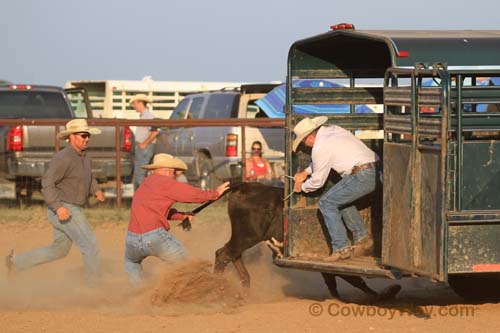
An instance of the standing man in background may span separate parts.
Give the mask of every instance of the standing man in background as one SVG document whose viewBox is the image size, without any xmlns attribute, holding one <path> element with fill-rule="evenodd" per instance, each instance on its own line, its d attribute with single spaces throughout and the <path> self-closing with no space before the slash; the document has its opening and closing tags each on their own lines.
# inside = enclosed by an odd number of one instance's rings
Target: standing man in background
<svg viewBox="0 0 500 333">
<path fill-rule="evenodd" d="M 92 176 L 91 159 L 85 154 L 91 135 L 102 133 L 98 128 L 89 128 L 85 119 L 73 119 L 66 124 L 66 129 L 58 134 L 59 140 L 68 140 L 69 144 L 63 149 L 53 155 L 48 168 L 41 181 L 43 197 L 48 205 L 48 219 L 53 227 L 53 243 L 48 246 L 17 254 L 12 251 L 6 258 L 7 268 L 10 274 L 15 270 L 27 269 L 33 266 L 49 262 L 65 257 L 69 252 L 74 241 L 83 256 L 85 276 L 88 282 L 95 283 L 100 271 L 99 252 L 97 239 L 83 212 L 83 206 L 87 201 L 89 195 L 95 195 L 100 202 L 104 201 L 104 194 L 98 187 L 97 180 Z"/>
<path fill-rule="evenodd" d="M 143 165 L 150 163 L 154 153 L 154 141 L 159 132 L 157 128 L 155 128 L 144 126 L 137 126 L 135 136 L 135 150 L 134 173 L 134 190 L 136 190 L 143 181 L 147 171 L 142 168 Z M 147 104 L 151 102 L 150 98 L 144 94 L 137 94 L 130 100 L 130 104 L 140 115 L 139 119 L 155 119 L 154 114 L 147 108 Z"/>
</svg>

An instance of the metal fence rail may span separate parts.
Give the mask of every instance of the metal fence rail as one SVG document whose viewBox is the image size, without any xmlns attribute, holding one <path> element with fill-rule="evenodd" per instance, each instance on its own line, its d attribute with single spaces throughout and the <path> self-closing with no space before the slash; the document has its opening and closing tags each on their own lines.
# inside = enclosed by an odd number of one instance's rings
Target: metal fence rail
<svg viewBox="0 0 500 333">
<path fill-rule="evenodd" d="M 122 207 L 122 178 L 121 161 L 122 157 L 121 144 L 121 138 L 120 134 L 125 126 L 147 126 L 168 128 L 183 127 L 213 127 L 224 126 L 241 127 L 242 144 L 241 161 L 244 167 L 246 154 L 245 149 L 246 144 L 245 131 L 245 127 L 268 128 L 284 128 L 285 124 L 284 119 L 268 119 L 264 118 L 258 119 L 209 119 L 197 120 L 193 119 L 185 120 L 166 120 L 162 119 L 144 120 L 116 119 L 98 118 L 100 119 L 87 119 L 89 126 L 110 127 L 115 127 L 114 147 L 115 163 L 116 168 L 115 173 L 116 177 L 115 181 L 116 203 L 118 207 Z M 57 138 L 57 134 L 64 129 L 64 125 L 68 122 L 68 119 L 0 119 L 0 126 L 54 126 L 54 130 L 53 143 L 54 151 L 58 151 L 61 147 L 61 142 Z M 3 159 L 0 163 L 5 163 L 6 154 L 5 147 L 0 153 Z M 92 141 L 89 146 L 92 147 Z M 6 146 L 0 145 L 1 148 Z"/>
</svg>

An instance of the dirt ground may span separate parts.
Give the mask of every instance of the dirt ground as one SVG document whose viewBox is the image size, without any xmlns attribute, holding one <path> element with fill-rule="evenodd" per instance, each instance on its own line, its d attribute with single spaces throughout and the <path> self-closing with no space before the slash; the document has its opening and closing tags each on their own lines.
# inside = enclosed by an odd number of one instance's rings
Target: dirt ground
<svg viewBox="0 0 500 333">
<path fill-rule="evenodd" d="M 225 215 L 225 203 L 208 208 L 201 213 L 190 232 L 184 232 L 178 227 L 172 227 L 172 231 L 191 253 L 191 260 L 171 268 L 155 258 L 148 258 L 143 265 L 147 283 L 142 289 L 130 289 L 123 268 L 124 243 L 127 213 L 119 212 L 112 216 L 87 213 L 99 240 L 103 270 L 102 284 L 96 288 L 86 287 L 82 280 L 82 262 L 80 252 L 74 247 L 67 258 L 18 273 L 8 281 L 3 258 L 12 248 L 19 252 L 50 243 L 52 235 L 43 207 L 35 208 L 35 213 L 23 219 L 7 216 L 10 210 L 1 208 L 3 217 L 0 222 L 0 252 L 2 259 L 0 266 L 0 332 L 155 332 L 159 331 L 194 332 L 303 331 L 308 332 L 342 330 L 351 332 L 382 331 L 421 331 L 430 332 L 455 331 L 499 331 L 500 304 L 467 304 L 447 287 L 420 279 L 406 279 L 396 282 L 378 279 L 369 279 L 368 284 L 378 291 L 391 283 L 400 283 L 404 288 L 395 300 L 385 304 L 371 304 L 367 297 L 344 282 L 339 282 L 343 301 L 331 299 L 319 273 L 280 269 L 272 264 L 270 251 L 264 246 L 258 246 L 245 254 L 244 258 L 252 278 L 252 289 L 246 296 L 239 286 L 234 268 L 230 266 L 222 277 L 211 274 L 214 252 L 226 242 L 230 233 L 229 221 Z"/>
</svg>

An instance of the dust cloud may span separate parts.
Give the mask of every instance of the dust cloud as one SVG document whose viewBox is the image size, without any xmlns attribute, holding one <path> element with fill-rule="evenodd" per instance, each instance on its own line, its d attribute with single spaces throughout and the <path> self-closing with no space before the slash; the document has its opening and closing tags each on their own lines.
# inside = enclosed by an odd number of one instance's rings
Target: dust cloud
<svg viewBox="0 0 500 333">
<path fill-rule="evenodd" d="M 194 222 L 192 232 L 185 232 L 174 225 L 171 231 L 184 245 L 190 254 L 190 260 L 175 266 L 169 266 L 156 258 L 148 258 L 143 262 L 144 286 L 138 289 L 130 286 L 123 268 L 124 242 L 127 224 L 101 222 L 94 226 L 100 246 L 102 273 L 101 283 L 94 287 L 87 287 L 83 278 L 82 257 L 74 245 L 68 257 L 16 273 L 11 280 L 7 278 L 4 256 L 12 249 L 17 253 L 49 244 L 52 240 L 52 231 L 46 219 L 31 221 L 27 224 L 11 223 L 0 230 L 0 309 L 21 309 L 52 310 L 90 309 L 113 313 L 160 313 L 178 314 L 179 305 L 190 305 L 193 312 L 231 311 L 243 305 L 266 303 L 290 297 L 309 298 L 328 298 L 328 293 L 319 273 L 284 270 L 273 265 L 270 250 L 263 244 L 256 246 L 245 253 L 243 257 L 251 277 L 251 290 L 244 290 L 234 267 L 230 263 L 222 275 L 212 274 L 215 251 L 226 243 L 231 232 L 228 218 L 221 214 L 215 220 Z"/>
</svg>

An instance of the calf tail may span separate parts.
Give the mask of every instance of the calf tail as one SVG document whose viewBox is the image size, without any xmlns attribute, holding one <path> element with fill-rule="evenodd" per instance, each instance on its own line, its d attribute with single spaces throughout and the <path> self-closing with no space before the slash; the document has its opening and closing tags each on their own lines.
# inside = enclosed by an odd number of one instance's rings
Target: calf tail
<svg viewBox="0 0 500 333">
<path fill-rule="evenodd" d="M 190 212 L 190 214 L 195 215 L 208 206 L 215 202 L 219 200 L 228 193 L 233 191 L 237 189 L 243 185 L 244 183 L 240 181 L 232 181 L 231 180 L 230 187 L 215 200 L 208 201 L 204 203 Z"/>
</svg>

